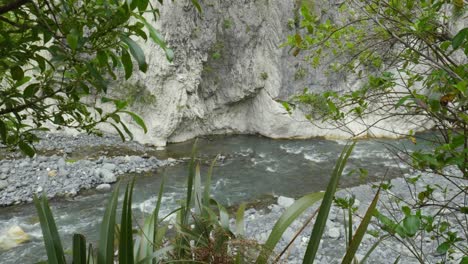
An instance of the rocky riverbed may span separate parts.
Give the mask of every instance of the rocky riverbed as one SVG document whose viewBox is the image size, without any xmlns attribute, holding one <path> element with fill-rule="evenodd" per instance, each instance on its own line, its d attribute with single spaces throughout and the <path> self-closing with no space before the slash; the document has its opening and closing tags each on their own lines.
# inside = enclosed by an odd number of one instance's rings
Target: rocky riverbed
<svg viewBox="0 0 468 264">
<path fill-rule="evenodd" d="M 99 137 L 85 135 L 69 136 L 57 134 L 42 134 L 43 140 L 37 145 L 38 155 L 32 159 L 0 149 L 0 204 L 4 206 L 30 202 L 34 194 L 44 193 L 49 197 L 75 196 L 87 189 L 96 189 L 102 192 L 108 191 L 119 176 L 150 171 L 153 176 L 138 178 L 135 209 L 146 212 L 154 206 L 154 192 L 157 188 L 159 175 L 153 172 L 162 166 L 179 163 L 180 158 L 190 156 L 191 143 L 163 151 L 133 142 L 122 142 L 119 138 L 111 136 Z M 212 188 L 217 199 L 227 198 L 222 203 L 232 205 L 229 200 L 235 197 L 234 204 L 271 190 L 279 193 L 276 203 L 267 202 L 246 211 L 245 218 L 247 238 L 263 243 L 281 214 L 294 202 L 295 190 L 303 188 L 309 191 L 323 190 L 327 181 L 324 175 L 330 171 L 333 164 L 333 158 L 343 146 L 332 141 L 274 141 L 252 137 L 208 139 L 200 143 L 200 153 L 210 157 L 222 152 L 227 158 L 217 168 Z M 24 213 L 19 210 L 34 210 L 28 204 L 9 207 L 0 225 L 0 259 L 6 263 L 32 263 L 39 256 L 44 256 L 39 225 L 32 212 Z M 381 212 L 398 220 L 402 218 L 399 208 L 406 203 L 414 203 L 415 197 L 428 183 L 434 190 L 431 200 L 453 204 L 464 204 L 466 199 L 462 194 L 452 201 L 446 201 L 467 184 L 465 179 L 450 184 L 443 178 L 426 173 L 413 185 L 400 178 L 391 181 L 392 190 L 382 193 L 378 208 Z M 52 203 L 54 214 L 64 216 L 57 219 L 61 234 L 68 237 L 75 232 L 82 232 L 88 235 L 97 227 L 107 195 L 93 191 L 91 195 L 80 195 L 71 201 L 60 199 Z M 345 250 L 345 235 L 343 210 L 334 206 L 331 211 L 316 263 L 340 263 Z M 371 164 L 373 173 L 380 167 L 384 173 L 388 168 L 395 170 L 395 164 L 388 164 L 388 157 L 379 146 L 370 141 L 358 143 L 346 170 Z M 388 238 L 381 243 L 370 256 L 367 263 L 393 263 L 401 254 L 400 263 L 419 263 L 408 248 L 394 238 Z M 352 184 L 349 175 L 345 175 L 341 182 L 351 182 L 345 186 L 355 186 L 341 190 L 337 195 L 344 197 L 355 194 L 358 209 L 352 221 L 355 230 L 375 194 L 375 190 L 369 185 L 357 185 L 355 180 Z M 164 167 L 172 177 L 164 198 L 166 207 L 182 197 L 185 184 L 185 163 L 174 166 Z M 441 237 L 417 236 L 412 239 L 414 245 L 419 245 L 423 250 L 425 263 L 438 263 L 445 257 L 437 253 L 436 248 L 445 240 Z M 301 263 L 309 239 L 312 223 L 310 223 L 281 258 L 283 263 Z M 440 211 L 438 221 L 451 223 L 450 230 L 464 236 L 467 232 L 466 217 L 451 210 Z M 279 254 L 319 205 L 310 209 L 287 229 L 276 250 Z M 361 260 L 383 233 L 374 220 L 369 229 L 372 234 L 366 234 L 356 257 Z M 447 263 L 460 263 L 461 251 L 457 248 Z M 440 207 L 422 207 L 423 214 L 435 214 Z M 76 218 L 79 211 L 81 225 L 76 225 Z M 155 157 L 157 152 L 161 155 L 162 161 Z M 447 173 L 456 174 L 456 170 L 450 169 Z M 405 178 L 416 176 L 412 171 Z M 2 253 L 1 248 L 13 248 Z M 74 208 L 69 211 L 62 211 L 67 207 Z M 466 240 L 460 245 L 466 249 Z M 301 168 L 296 171 L 289 171 L 294 168 Z M 179 159 L 166 159 L 175 156 Z M 314 179 L 317 174 L 321 178 Z"/>
<path fill-rule="evenodd" d="M 123 142 L 116 137 L 112 136 L 99 137 L 90 135 L 69 136 L 57 134 L 41 134 L 43 140 L 36 146 L 38 154 L 32 158 L 27 158 L 16 152 L 9 153 L 5 151 L 2 153 L 5 159 L 0 160 L 0 206 L 7 206 L 31 201 L 34 194 L 38 195 L 45 194 L 48 198 L 59 197 L 72 197 L 77 195 L 80 191 L 95 188 L 99 191 L 105 192 L 111 189 L 110 184 L 114 183 L 120 175 L 131 173 L 139 173 L 154 170 L 159 167 L 174 164 L 175 159 L 160 160 L 146 152 L 150 148 L 134 142 Z M 122 152 L 113 153 L 105 150 L 101 152 L 97 149 L 104 149 L 109 146 Z M 140 155 L 118 155 L 127 152 Z M 83 155 L 83 149 L 88 149 L 87 155 Z M 90 149 L 95 151 L 89 153 Z"/>
</svg>

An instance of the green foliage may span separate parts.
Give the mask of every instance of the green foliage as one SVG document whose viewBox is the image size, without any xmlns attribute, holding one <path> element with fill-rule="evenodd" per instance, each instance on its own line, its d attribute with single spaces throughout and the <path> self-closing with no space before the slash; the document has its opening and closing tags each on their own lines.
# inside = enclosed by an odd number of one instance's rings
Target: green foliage
<svg viewBox="0 0 468 264">
<path fill-rule="evenodd" d="M 140 71 L 146 72 L 148 67 L 144 54 L 137 41 L 151 39 L 165 51 L 168 59 L 172 60 L 173 54 L 159 34 L 143 16 L 144 12 L 158 12 L 158 9 L 148 9 L 149 0 L 117 1 L 85 1 L 71 0 L 50 2 L 46 1 L 30 1 L 14 0 L 11 5 L 0 4 L 0 90 L 0 142 L 10 147 L 18 147 L 29 156 L 36 154 L 32 144 L 38 139 L 33 132 L 40 130 L 47 130 L 47 124 L 53 124 L 60 129 L 66 127 L 89 133 L 101 134 L 96 126 L 101 123 L 108 123 L 114 126 L 123 139 L 131 135 L 120 117 L 123 112 L 122 101 L 116 100 L 104 100 L 103 104 L 114 104 L 115 107 L 102 107 L 85 98 L 92 96 L 103 97 L 107 92 L 111 79 L 118 81 L 122 67 L 127 79 L 133 74 L 133 65 L 135 61 Z M 141 118 L 128 113 L 138 125 L 144 128 Z"/>
<path fill-rule="evenodd" d="M 321 238 L 322 238 L 328 216 L 339 181 L 348 159 L 351 154 L 356 142 L 350 145 L 346 145 L 337 161 L 334 169 L 329 183 L 325 192 L 325 195 L 321 204 L 320 207 L 318 216 L 314 225 L 303 261 L 303 263 L 313 263 L 315 259 L 316 254 L 318 250 Z"/>
<path fill-rule="evenodd" d="M 468 118 L 467 114 L 468 60 L 468 28 L 463 28 L 454 33 L 452 25 L 462 22 L 467 9 L 458 1 L 352 1 L 343 2 L 339 7 L 340 17 L 319 16 L 303 5 L 300 11 L 300 26 L 302 30 L 288 37 L 287 42 L 295 57 L 301 52 L 313 68 L 324 67 L 328 75 L 343 74 L 355 76 L 361 80 L 362 85 L 356 88 L 334 92 L 313 93 L 307 90 L 291 99 L 291 105 L 297 105 L 309 112 L 305 116 L 313 122 L 318 121 L 334 124 L 342 129 L 354 120 L 372 120 L 363 130 L 354 132 L 351 136 L 360 136 L 384 120 L 399 119 L 409 120 L 422 128 L 432 123 L 438 134 L 430 145 L 413 152 L 400 149 L 399 158 L 407 158 L 414 169 L 425 172 L 431 171 L 453 183 L 455 178 L 468 179 Z M 396 205 L 404 216 L 375 213 L 386 236 L 396 237 L 420 262 L 424 262 L 424 254 L 421 248 L 414 246 L 419 237 L 445 237 L 439 244 L 439 252 L 449 258 L 454 248 L 467 255 L 466 247 L 460 247 L 460 239 L 467 239 L 466 233 L 462 238 L 450 232 L 440 208 L 458 214 L 465 205 L 454 202 L 467 194 L 466 188 L 461 187 L 459 192 L 441 201 L 433 197 L 436 191 L 445 192 L 443 187 L 425 184 L 422 190 L 417 187 L 420 176 L 407 179 L 407 183 L 414 191 L 412 195 L 415 200 L 404 207 Z M 415 145 L 420 143 L 411 129 L 406 135 Z M 382 190 L 389 192 L 393 186 L 389 183 L 381 183 Z M 435 208 L 432 213 L 422 214 L 421 207 Z M 448 172 L 447 167 L 457 168 L 461 174 Z M 348 242 L 352 230 L 348 228 Z M 353 208 L 347 206 L 348 214 Z"/>
<path fill-rule="evenodd" d="M 460 16 L 452 16 L 450 9 L 443 7 L 453 3 L 442 0 L 436 1 L 377 1 L 348 1 L 340 5 L 339 10 L 343 15 L 341 19 L 320 19 L 309 7 L 302 5 L 300 12 L 301 18 L 300 25 L 305 30 L 288 37 L 287 44 L 293 49 L 293 55 L 303 52 L 313 67 L 328 65 L 328 73 L 336 72 L 352 74 L 366 81 L 357 89 L 343 91 L 339 93 L 330 92 L 315 94 L 305 90 L 303 94 L 297 96 L 291 100 L 302 105 L 310 111 L 307 116 L 311 119 L 337 123 L 341 126 L 346 126 L 350 120 L 378 115 L 379 119 L 366 127 L 378 125 L 380 121 L 399 116 L 406 117 L 412 116 L 431 121 L 440 132 L 444 142 L 434 145 L 433 151 L 418 151 L 413 154 L 414 164 L 417 169 L 429 169 L 439 173 L 446 166 L 456 165 L 468 178 L 467 156 L 468 135 L 467 98 L 468 74 L 468 28 L 464 28 L 456 32 L 450 33 L 451 26 Z M 465 8 L 456 8 L 458 15 L 464 14 Z M 360 135 L 366 131 L 357 131 L 355 135 Z"/>
<path fill-rule="evenodd" d="M 262 80 L 267 80 L 268 78 L 268 73 L 264 72 L 263 71 L 260 75 L 260 76 Z"/>
</svg>

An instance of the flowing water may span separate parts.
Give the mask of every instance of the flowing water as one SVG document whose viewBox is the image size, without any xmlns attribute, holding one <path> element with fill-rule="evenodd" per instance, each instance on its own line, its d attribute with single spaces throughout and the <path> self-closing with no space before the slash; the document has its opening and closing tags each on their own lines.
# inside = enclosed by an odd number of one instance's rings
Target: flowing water
<svg viewBox="0 0 468 264">
<path fill-rule="evenodd" d="M 202 168 L 202 176 L 206 173 L 210 161 L 217 155 L 221 155 L 213 174 L 212 185 L 212 193 L 217 200 L 228 206 L 247 201 L 278 195 L 297 197 L 307 193 L 324 190 L 335 162 L 347 141 L 338 141 L 317 139 L 301 140 L 274 140 L 256 136 L 214 136 L 198 140 L 198 151 Z M 351 156 L 341 181 L 341 187 L 358 185 L 365 181 L 379 180 L 383 177 L 398 177 L 407 170 L 407 166 L 393 155 L 387 148 L 388 144 L 396 145 L 401 149 L 414 150 L 415 146 L 407 140 L 360 140 Z M 72 199 L 55 199 L 51 205 L 65 247 L 70 247 L 72 233 L 84 233 L 90 241 L 97 240 L 98 224 L 103 214 L 109 195 L 89 191 Z M 157 193 L 163 176 L 166 178 L 163 199 L 163 212 L 167 213 L 177 206 L 177 201 L 184 198 L 187 170 L 187 163 L 183 162 L 171 167 L 160 168 L 158 171 L 137 175 L 136 179 L 133 205 L 136 217 L 149 212 L 154 208 Z M 17 224 L 31 236 L 31 241 L 8 251 L 0 251 L 0 263 L 34 263 L 45 258 L 44 252 L 41 232 L 34 206 L 27 204 L 0 209 L 0 230 Z M 169 145 L 164 151 L 158 151 L 158 157 L 189 158 L 193 142 L 189 142 Z M 365 180 L 354 172 L 359 168 L 368 169 L 369 175 Z M 132 175 L 123 179 L 128 182 Z"/>
</svg>

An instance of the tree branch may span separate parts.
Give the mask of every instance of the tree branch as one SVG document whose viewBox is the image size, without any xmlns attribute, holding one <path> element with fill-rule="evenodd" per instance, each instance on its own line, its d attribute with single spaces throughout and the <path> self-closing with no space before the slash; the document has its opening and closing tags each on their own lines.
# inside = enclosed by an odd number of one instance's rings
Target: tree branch
<svg viewBox="0 0 468 264">
<path fill-rule="evenodd" d="M 2 6 L 0 6 L 0 15 L 4 14 L 8 12 L 18 8 L 27 3 L 31 1 L 32 0 L 17 0 L 15 1 L 14 1 Z"/>
</svg>

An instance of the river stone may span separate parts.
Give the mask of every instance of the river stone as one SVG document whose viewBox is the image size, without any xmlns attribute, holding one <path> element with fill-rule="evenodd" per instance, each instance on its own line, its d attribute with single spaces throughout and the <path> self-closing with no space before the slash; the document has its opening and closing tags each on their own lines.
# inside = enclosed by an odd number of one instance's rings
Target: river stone
<svg viewBox="0 0 468 264">
<path fill-rule="evenodd" d="M 97 191 L 102 192 L 106 192 L 110 191 L 111 187 L 111 185 L 109 184 L 101 184 L 97 186 L 96 189 Z"/>
<path fill-rule="evenodd" d="M 29 239 L 29 235 L 24 232 L 19 226 L 15 225 L 7 229 L 4 234 L 0 234 L 0 249 L 4 250 L 8 250 L 28 241 Z"/>
<path fill-rule="evenodd" d="M 5 180 L 0 180 L 0 190 L 2 190 L 6 188 L 7 186 L 8 188 L 8 182 Z"/>
<path fill-rule="evenodd" d="M 112 183 L 116 181 L 116 177 L 115 177 L 114 173 L 106 169 L 102 168 L 97 170 L 98 171 L 97 173 L 104 183 Z"/>
<path fill-rule="evenodd" d="M 339 238 L 341 234 L 340 233 L 340 229 L 336 227 L 333 227 L 328 230 L 328 236 L 333 239 L 337 239 Z"/>
<path fill-rule="evenodd" d="M 57 162 L 57 164 L 58 168 L 62 170 L 63 169 L 65 169 L 66 163 L 64 159 L 62 158 L 60 158 Z"/>
<path fill-rule="evenodd" d="M 282 207 L 286 208 L 292 205 L 293 204 L 295 200 L 292 198 L 288 197 L 280 196 L 277 201 L 278 205 Z"/>
<path fill-rule="evenodd" d="M 0 174 L 0 180 L 4 180 L 8 178 L 8 175 L 6 174 Z"/>
<path fill-rule="evenodd" d="M 57 176 L 57 171 L 55 170 L 50 170 L 49 172 L 48 170 L 48 175 L 49 177 L 53 177 Z"/>
<path fill-rule="evenodd" d="M 116 165 L 111 163 L 105 163 L 102 165 L 102 169 L 105 169 L 112 172 L 115 171 L 116 167 Z"/>
</svg>

